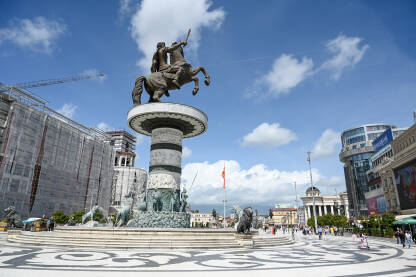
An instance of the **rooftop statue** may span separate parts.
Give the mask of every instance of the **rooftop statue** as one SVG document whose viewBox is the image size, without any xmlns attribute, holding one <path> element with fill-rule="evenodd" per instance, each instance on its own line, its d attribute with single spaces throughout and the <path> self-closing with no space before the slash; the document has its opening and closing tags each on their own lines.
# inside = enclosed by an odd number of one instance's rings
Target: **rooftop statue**
<svg viewBox="0 0 416 277">
<path fill-rule="evenodd" d="M 192 92 L 195 96 L 199 89 L 199 80 L 196 76 L 201 70 L 205 77 L 205 83 L 208 87 L 210 83 L 210 78 L 203 66 L 194 68 L 184 59 L 183 47 L 187 45 L 187 41 L 190 35 L 191 29 L 189 29 L 186 40 L 181 42 L 175 42 L 169 47 L 165 45 L 165 42 L 161 42 L 157 43 L 156 50 L 152 59 L 151 74 L 147 76 L 139 76 L 136 80 L 132 95 L 134 106 L 141 104 L 141 97 L 143 90 L 143 85 L 150 97 L 148 102 L 160 102 L 160 98 L 164 95 L 170 97 L 169 90 L 180 89 L 183 85 L 193 81 L 195 85 Z M 168 65 L 168 54 L 170 62 Z"/>
</svg>

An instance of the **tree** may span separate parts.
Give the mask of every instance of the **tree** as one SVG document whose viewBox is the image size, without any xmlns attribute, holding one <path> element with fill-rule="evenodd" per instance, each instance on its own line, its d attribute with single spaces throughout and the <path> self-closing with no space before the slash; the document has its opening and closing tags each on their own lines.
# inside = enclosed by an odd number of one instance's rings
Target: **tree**
<svg viewBox="0 0 416 277">
<path fill-rule="evenodd" d="M 212 210 L 212 215 L 214 219 L 216 219 L 216 215 L 217 215 L 215 208 Z"/>
<path fill-rule="evenodd" d="M 307 225 L 310 226 L 314 226 L 314 217 L 313 216 L 307 220 Z"/>
<path fill-rule="evenodd" d="M 371 214 L 368 219 L 368 225 L 372 228 L 379 228 L 380 224 L 380 216 L 377 214 Z"/>
<path fill-rule="evenodd" d="M 82 217 L 85 213 L 86 212 L 82 210 L 77 212 L 76 212 L 71 215 L 71 216 L 75 222 L 76 223 L 81 223 L 82 221 Z"/>
<path fill-rule="evenodd" d="M 346 227 L 348 224 L 348 220 L 346 216 L 345 215 L 335 214 L 337 215 L 333 215 L 333 225 L 339 227 Z"/>
<path fill-rule="evenodd" d="M 383 213 L 381 216 L 381 225 L 386 228 L 391 228 L 393 227 L 393 223 L 395 220 L 395 215 L 392 213 Z"/>
<path fill-rule="evenodd" d="M 319 217 L 318 218 L 318 222 L 320 221 L 320 223 L 318 223 L 320 226 L 333 226 L 334 224 L 334 216 L 332 214 L 328 213 L 321 217 Z M 319 220 L 320 218 L 322 219 L 320 220 Z"/>
<path fill-rule="evenodd" d="M 62 210 L 57 210 L 53 212 L 52 215 L 55 219 L 55 222 L 58 224 L 66 224 L 68 222 L 69 218 L 69 216 L 65 214 Z"/>
<path fill-rule="evenodd" d="M 360 223 L 362 224 L 364 228 L 367 228 L 368 226 L 368 217 L 364 216 L 363 215 L 360 219 Z"/>
</svg>

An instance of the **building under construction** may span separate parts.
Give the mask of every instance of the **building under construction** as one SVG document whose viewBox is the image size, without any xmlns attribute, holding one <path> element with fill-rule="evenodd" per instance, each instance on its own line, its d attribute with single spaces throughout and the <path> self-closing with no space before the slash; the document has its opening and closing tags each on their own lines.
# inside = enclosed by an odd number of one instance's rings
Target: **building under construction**
<svg viewBox="0 0 416 277">
<path fill-rule="evenodd" d="M 92 205 L 99 205 L 108 211 L 111 195 L 111 187 L 114 169 L 113 165 L 114 149 L 110 144 L 110 138 L 103 132 L 97 129 L 84 126 L 46 107 L 46 101 L 18 87 L 9 88 L 0 93 L 0 215 L 6 207 L 13 205 L 22 217 L 49 215 L 56 210 L 63 210 L 67 215 L 82 210 L 89 210 Z"/>
</svg>

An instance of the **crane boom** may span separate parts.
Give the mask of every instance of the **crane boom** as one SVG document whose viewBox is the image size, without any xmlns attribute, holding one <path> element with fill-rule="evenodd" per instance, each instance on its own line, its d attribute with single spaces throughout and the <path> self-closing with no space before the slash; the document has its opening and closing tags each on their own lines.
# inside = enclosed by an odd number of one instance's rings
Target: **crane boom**
<svg viewBox="0 0 416 277">
<path fill-rule="evenodd" d="M 82 74 L 75 76 L 64 78 L 52 79 L 48 80 L 44 80 L 29 82 L 21 83 L 14 85 L 13 86 L 13 87 L 17 87 L 24 88 L 24 89 L 38 87 L 52 85 L 81 80 L 100 77 L 102 77 L 105 75 L 102 73 L 85 73 L 87 74 Z"/>
</svg>

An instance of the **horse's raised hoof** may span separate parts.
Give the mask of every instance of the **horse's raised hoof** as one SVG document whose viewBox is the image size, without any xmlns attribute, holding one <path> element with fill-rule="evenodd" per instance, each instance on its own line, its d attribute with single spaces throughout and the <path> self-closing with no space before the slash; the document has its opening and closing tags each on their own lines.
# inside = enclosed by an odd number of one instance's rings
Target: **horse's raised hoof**
<svg viewBox="0 0 416 277">
<path fill-rule="evenodd" d="M 206 78 L 204 82 L 206 86 L 209 86 L 210 82 L 210 78 L 208 78 L 210 77 Z"/>
<path fill-rule="evenodd" d="M 193 95 L 195 96 L 197 93 L 199 89 L 195 88 L 194 89 L 192 92 Z"/>
</svg>

